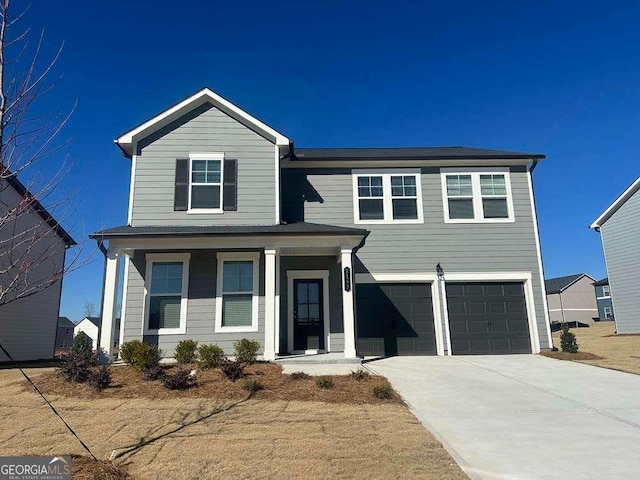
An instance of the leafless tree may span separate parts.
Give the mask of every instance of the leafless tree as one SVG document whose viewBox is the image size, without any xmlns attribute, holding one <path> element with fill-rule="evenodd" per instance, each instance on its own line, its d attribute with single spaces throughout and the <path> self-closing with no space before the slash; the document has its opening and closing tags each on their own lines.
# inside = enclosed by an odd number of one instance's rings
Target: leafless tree
<svg viewBox="0 0 640 480">
<path fill-rule="evenodd" d="M 95 306 L 93 302 L 87 302 L 85 303 L 84 308 L 84 317 L 93 317 L 95 314 Z"/>
<path fill-rule="evenodd" d="M 24 24 L 26 10 L 14 15 L 9 0 L 0 0 L 0 306 L 40 292 L 59 282 L 65 274 L 86 264 L 86 255 L 82 256 L 82 248 L 74 248 L 72 256 L 67 255 L 66 262 L 64 252 L 67 246 L 61 239 L 67 233 L 57 222 L 67 222 L 73 212 L 72 194 L 65 191 L 62 181 L 69 168 L 66 159 L 61 159 L 66 143 L 57 137 L 68 122 L 75 105 L 64 111 L 47 111 L 40 100 L 52 91 L 60 78 L 55 76 L 55 67 L 62 52 L 62 45 L 51 55 L 45 55 L 44 32 L 37 33 Z"/>
</svg>

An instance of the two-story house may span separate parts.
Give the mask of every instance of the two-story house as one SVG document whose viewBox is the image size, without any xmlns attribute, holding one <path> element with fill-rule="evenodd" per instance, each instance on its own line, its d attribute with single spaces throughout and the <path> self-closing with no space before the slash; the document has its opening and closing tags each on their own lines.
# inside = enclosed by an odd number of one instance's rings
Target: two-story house
<svg viewBox="0 0 640 480">
<path fill-rule="evenodd" d="M 345 358 L 367 355 L 425 355 L 531 353 L 551 346 L 531 174 L 544 155 L 460 147 L 400 148 L 296 148 L 292 140 L 205 88 L 117 138 L 116 143 L 132 164 L 128 224 L 92 234 L 107 256 L 100 346 L 112 351 L 119 261 L 125 260 L 120 341 L 140 339 L 158 344 L 169 357 L 178 341 L 189 338 L 221 346 L 230 354 L 233 341 L 244 337 L 259 340 L 265 360 L 292 353 L 342 352 Z"/>
<path fill-rule="evenodd" d="M 611 292 L 608 277 L 606 277 L 593 283 L 597 303 L 598 313 L 598 317 L 600 321 L 613 320 L 614 318 L 613 306 L 611 298 Z"/>
</svg>

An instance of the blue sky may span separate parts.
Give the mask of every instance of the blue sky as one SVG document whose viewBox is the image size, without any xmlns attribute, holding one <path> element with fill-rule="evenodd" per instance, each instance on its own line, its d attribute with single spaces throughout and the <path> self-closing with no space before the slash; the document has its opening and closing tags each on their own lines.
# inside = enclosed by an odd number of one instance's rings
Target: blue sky
<svg viewBox="0 0 640 480">
<path fill-rule="evenodd" d="M 64 40 L 65 50 L 57 70 L 65 76 L 48 102 L 64 108 L 78 99 L 78 107 L 64 135 L 72 139 L 67 150 L 75 166 L 65 181 L 65 189 L 77 190 L 77 218 L 84 226 L 73 231 L 78 240 L 101 227 L 126 224 L 130 162 L 123 158 L 111 140 L 124 131 L 206 85 L 296 141 L 296 146 L 400 146 L 461 145 L 539 152 L 549 156 L 534 173 L 545 272 L 548 277 L 585 271 L 597 277 L 605 275 L 599 236 L 586 226 L 639 175 L 638 163 L 640 112 L 640 6 L 639 2 L 478 1 L 259 2 L 141 1 L 84 2 L 68 1 L 33 4 L 27 21 L 37 29 L 45 27 L 48 52 Z M 79 320 L 86 300 L 99 305 L 103 264 L 99 255 L 93 263 L 65 278 L 61 314 Z"/>
</svg>

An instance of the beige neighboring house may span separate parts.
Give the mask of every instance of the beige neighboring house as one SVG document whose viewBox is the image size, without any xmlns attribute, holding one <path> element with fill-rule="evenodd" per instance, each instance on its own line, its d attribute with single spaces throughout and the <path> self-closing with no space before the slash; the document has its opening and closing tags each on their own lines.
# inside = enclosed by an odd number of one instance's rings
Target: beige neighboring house
<svg viewBox="0 0 640 480">
<path fill-rule="evenodd" d="M 566 322 L 577 327 L 581 324 L 587 326 L 593 324 L 594 320 L 598 318 L 598 308 L 593 285 L 596 280 L 585 273 L 581 273 L 572 275 L 550 279 L 545 281 L 550 322 L 552 326 Z"/>
<path fill-rule="evenodd" d="M 29 361 L 53 358 L 57 333 L 63 270 L 67 248 L 77 244 L 73 239 L 15 175 L 9 172 L 0 165 L 0 273 L 0 289 L 6 289 L 0 305 L 0 342 L 15 361 Z M 11 360 L 0 351 L 0 363 Z"/>
</svg>

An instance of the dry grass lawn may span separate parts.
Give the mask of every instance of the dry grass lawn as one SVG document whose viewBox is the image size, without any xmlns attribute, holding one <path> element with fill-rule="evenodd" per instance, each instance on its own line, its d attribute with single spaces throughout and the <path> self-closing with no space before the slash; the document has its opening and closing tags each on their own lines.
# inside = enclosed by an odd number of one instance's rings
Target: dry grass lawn
<svg viewBox="0 0 640 480">
<path fill-rule="evenodd" d="M 640 374 L 640 335 L 615 335 L 615 322 L 597 322 L 592 326 L 588 328 L 570 329 L 576 336 L 580 352 L 589 353 L 601 357 L 597 359 L 590 359 L 570 358 L 579 362 L 636 374 Z M 560 332 L 555 332 L 553 336 L 554 346 L 560 347 Z"/>
<path fill-rule="evenodd" d="M 91 397 L 80 391 L 82 399 L 52 393 L 52 402 L 99 458 L 106 460 L 114 449 L 119 453 L 116 463 L 125 467 L 134 479 L 247 478 L 400 478 L 459 479 L 467 478 L 440 444 L 401 403 L 332 403 L 308 401 L 241 399 L 221 401 L 203 397 L 137 398 Z M 3 393 L 0 397 L 0 455 L 82 454 L 82 449 L 36 393 L 26 388 L 18 370 L 0 370 L 0 387 Z M 44 369 L 29 370 L 36 384 Z"/>
</svg>

